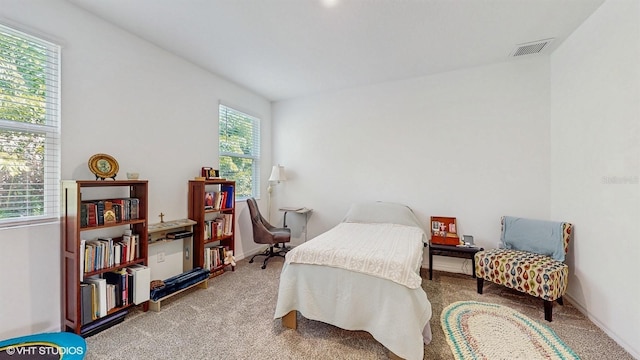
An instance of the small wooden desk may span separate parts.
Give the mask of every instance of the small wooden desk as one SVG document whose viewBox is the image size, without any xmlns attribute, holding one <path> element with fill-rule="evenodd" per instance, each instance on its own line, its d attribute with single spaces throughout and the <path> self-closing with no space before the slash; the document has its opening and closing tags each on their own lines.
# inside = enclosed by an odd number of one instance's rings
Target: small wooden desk
<svg viewBox="0 0 640 360">
<path fill-rule="evenodd" d="M 307 240 L 307 234 L 308 216 L 313 210 L 314 209 L 309 209 L 305 207 L 282 207 L 278 210 L 284 212 L 283 227 L 287 227 L 286 221 L 287 213 L 291 212 L 299 214 L 304 215 L 304 219 L 305 223 L 304 224 L 303 229 L 302 229 L 305 235 L 305 243 Z"/>
<path fill-rule="evenodd" d="M 429 280 L 432 280 L 433 264 L 433 255 L 454 257 L 470 259 L 472 260 L 472 277 L 476 279 L 475 264 L 475 254 L 480 251 L 484 250 L 483 248 L 475 247 L 460 247 L 452 245 L 445 245 L 433 244 L 429 240 Z"/>
</svg>

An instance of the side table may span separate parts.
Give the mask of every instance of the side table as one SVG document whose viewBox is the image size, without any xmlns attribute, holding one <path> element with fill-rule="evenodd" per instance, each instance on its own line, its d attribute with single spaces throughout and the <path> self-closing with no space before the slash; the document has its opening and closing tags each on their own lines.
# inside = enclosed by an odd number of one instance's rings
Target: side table
<svg viewBox="0 0 640 360">
<path fill-rule="evenodd" d="M 291 212 L 299 214 L 304 215 L 304 221 L 303 231 L 305 235 L 305 237 L 304 241 L 306 242 L 307 241 L 307 237 L 308 229 L 307 231 L 308 222 L 308 218 L 309 214 L 314 210 L 304 207 L 282 207 L 278 210 L 284 212 L 283 225 L 283 227 L 287 227 L 286 221 L 287 215 L 287 213 Z"/>
<path fill-rule="evenodd" d="M 432 280 L 433 264 L 433 255 L 455 257 L 468 259 L 472 259 L 472 277 L 476 279 L 475 264 L 475 254 L 480 251 L 485 249 L 478 247 L 468 247 L 449 245 L 432 244 L 431 239 L 428 244 L 429 246 L 429 280 Z"/>
</svg>

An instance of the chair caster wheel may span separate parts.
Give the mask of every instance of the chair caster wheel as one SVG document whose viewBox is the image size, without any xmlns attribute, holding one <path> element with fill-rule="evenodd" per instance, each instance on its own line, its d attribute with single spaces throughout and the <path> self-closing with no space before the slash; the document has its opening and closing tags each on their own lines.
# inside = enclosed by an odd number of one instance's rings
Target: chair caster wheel
<svg viewBox="0 0 640 360">
<path fill-rule="evenodd" d="M 265 269 L 266 267 L 266 265 L 261 266 L 262 269 Z"/>
<path fill-rule="evenodd" d="M 253 263 L 253 259 L 252 258 L 249 262 L 249 263 Z"/>
</svg>

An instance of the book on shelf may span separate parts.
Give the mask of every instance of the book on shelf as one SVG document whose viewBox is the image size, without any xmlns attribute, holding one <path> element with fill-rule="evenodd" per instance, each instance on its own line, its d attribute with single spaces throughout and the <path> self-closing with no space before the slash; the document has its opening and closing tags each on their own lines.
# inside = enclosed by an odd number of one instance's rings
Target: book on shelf
<svg viewBox="0 0 640 360">
<path fill-rule="evenodd" d="M 151 281 L 150 268 L 143 265 L 133 265 L 128 267 L 127 268 L 127 272 L 132 275 L 133 283 L 133 296 L 132 300 L 135 305 L 138 305 L 150 299 L 150 287 L 149 285 Z"/>
<path fill-rule="evenodd" d="M 220 210 L 226 208 L 228 192 L 222 191 L 211 191 L 209 192 L 205 192 L 204 205 L 205 210 Z"/>
<path fill-rule="evenodd" d="M 130 219 L 133 220 L 139 219 L 139 204 L 140 202 L 138 198 L 130 198 Z"/>
<path fill-rule="evenodd" d="M 218 209 L 219 210 L 224 208 L 226 203 L 226 193 L 221 191 L 216 193 L 217 197 L 216 198 L 216 209 Z"/>
<path fill-rule="evenodd" d="M 112 267 L 139 259 L 141 255 L 141 247 L 139 234 L 130 234 L 130 230 L 129 230 L 120 238 L 115 238 L 105 237 L 92 240 L 81 240 L 80 245 L 80 281 L 82 281 L 85 273 L 93 272 Z"/>
<path fill-rule="evenodd" d="M 232 223 L 233 215 L 231 214 L 224 214 L 224 235 L 232 235 L 233 229 L 233 221 Z"/>
<path fill-rule="evenodd" d="M 98 225 L 97 220 L 97 207 L 95 203 L 93 202 L 86 202 L 82 204 L 86 209 L 86 214 L 87 218 L 86 223 L 89 227 Z M 82 210 L 81 213 L 82 215 Z"/>
<path fill-rule="evenodd" d="M 100 225 L 104 225 L 104 204 L 105 206 L 104 200 L 99 200 L 95 202 L 96 204 L 96 210 L 97 224 Z"/>
<path fill-rule="evenodd" d="M 224 264 L 224 260 L 226 256 L 228 250 L 228 246 L 216 245 L 218 246 L 213 246 L 205 248 L 204 259 L 204 268 L 207 269 L 212 270 L 216 268 L 222 267 Z"/>
<path fill-rule="evenodd" d="M 93 300 L 97 305 L 97 309 L 95 309 L 95 313 L 96 319 L 107 315 L 107 296 L 106 279 L 95 276 L 85 278 L 84 283 L 95 284 L 95 288 L 94 293 Z"/>
<path fill-rule="evenodd" d="M 113 199 L 111 200 L 114 210 L 116 217 L 116 222 L 129 221 L 130 219 L 130 199 L 126 198 L 122 198 L 118 199 Z"/>
<path fill-rule="evenodd" d="M 88 208 L 87 204 L 83 203 L 81 203 L 80 208 L 80 224 L 81 228 L 88 227 Z"/>
<path fill-rule="evenodd" d="M 119 198 L 115 199 L 82 201 L 80 205 L 80 227 L 83 228 L 116 223 L 138 219 L 139 207 L 139 199 L 135 198 Z"/>
<path fill-rule="evenodd" d="M 222 185 L 221 186 L 221 192 L 225 193 L 225 198 L 223 207 L 226 209 L 229 209 L 234 207 L 233 201 L 234 197 L 234 186 L 225 184 L 224 184 Z"/>
<path fill-rule="evenodd" d="M 122 260 L 122 244 L 119 242 L 115 242 L 113 246 L 114 248 L 114 265 L 117 266 L 121 264 Z"/>
<path fill-rule="evenodd" d="M 128 305 L 127 297 L 128 277 L 126 270 L 120 268 L 120 270 L 111 272 L 107 272 L 103 274 L 103 275 L 106 280 L 107 284 L 114 286 L 114 300 L 115 304 L 114 307 L 120 307 Z"/>
<path fill-rule="evenodd" d="M 186 238 L 192 236 L 193 233 L 191 231 L 183 230 L 179 230 L 181 231 L 176 231 L 167 233 L 166 236 L 167 239 L 175 239 Z"/>
<path fill-rule="evenodd" d="M 81 324 L 84 325 L 94 320 L 93 305 L 93 292 L 91 284 L 85 283 L 80 283 L 81 301 Z"/>
<path fill-rule="evenodd" d="M 115 285 L 106 283 L 107 299 L 107 312 L 111 311 L 112 309 L 116 307 L 115 302 L 115 294 L 116 292 Z"/>
<path fill-rule="evenodd" d="M 79 280 L 81 282 L 83 281 L 85 269 L 86 255 L 86 240 L 82 239 L 80 241 L 80 245 L 79 254 L 81 258 L 80 257 L 79 265 L 80 269 Z"/>
<path fill-rule="evenodd" d="M 133 234 L 130 230 L 126 230 L 122 237 L 121 242 L 122 251 L 121 258 L 121 263 L 131 262 L 132 261 L 139 257 L 139 247 L 140 247 L 138 234 Z"/>
<path fill-rule="evenodd" d="M 220 238 L 224 235 L 230 235 L 230 233 L 225 232 L 225 217 L 219 217 L 212 220 L 205 220 L 205 229 L 204 236 L 205 240 L 210 240 Z M 228 225 L 228 221 L 226 224 Z"/>
<path fill-rule="evenodd" d="M 112 224 L 116 223 L 116 215 L 115 210 L 114 210 L 112 201 L 108 200 L 105 200 L 104 203 L 103 221 L 105 225 L 108 224 Z"/>
</svg>

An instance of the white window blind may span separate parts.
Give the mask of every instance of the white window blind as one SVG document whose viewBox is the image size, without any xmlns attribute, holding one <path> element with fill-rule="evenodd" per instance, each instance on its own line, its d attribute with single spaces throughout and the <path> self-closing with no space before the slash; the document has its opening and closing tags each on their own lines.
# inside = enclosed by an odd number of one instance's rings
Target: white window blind
<svg viewBox="0 0 640 360">
<path fill-rule="evenodd" d="M 60 56 L 60 47 L 48 42 L 7 27 L 0 24 L 0 175 L 2 182 L 0 189 L 0 227 L 35 223 L 44 221 L 57 220 L 59 216 L 60 178 L 60 131 L 59 114 L 60 94 L 59 90 Z"/>
<path fill-rule="evenodd" d="M 259 198 L 260 194 L 259 178 L 260 170 L 260 120 L 257 118 L 221 104 L 219 108 L 219 148 L 220 176 L 227 179 L 236 181 L 236 199 L 239 200 L 251 197 Z"/>
</svg>

